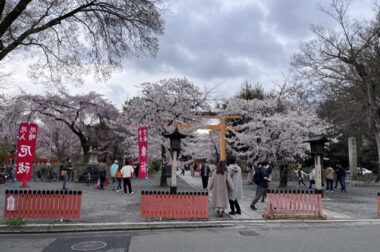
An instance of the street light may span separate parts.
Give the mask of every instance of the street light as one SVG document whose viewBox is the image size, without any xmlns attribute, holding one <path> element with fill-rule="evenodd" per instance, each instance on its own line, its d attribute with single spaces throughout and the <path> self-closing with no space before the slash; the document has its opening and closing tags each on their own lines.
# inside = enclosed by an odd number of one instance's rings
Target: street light
<svg viewBox="0 0 380 252">
<path fill-rule="evenodd" d="M 316 178 L 315 179 L 315 190 L 318 192 L 322 192 L 322 184 L 321 173 L 323 164 L 322 161 L 323 160 L 324 144 L 327 142 L 332 142 L 323 135 L 316 135 L 311 137 L 307 140 L 303 142 L 309 142 L 310 144 L 311 153 L 314 157 L 315 173 Z"/>
<path fill-rule="evenodd" d="M 186 135 L 182 134 L 178 131 L 178 127 L 170 134 L 164 134 L 164 137 L 170 139 L 170 145 L 171 149 L 173 152 L 173 158 L 171 174 L 171 182 L 170 193 L 175 194 L 177 190 L 176 181 L 177 158 L 180 150 L 181 139 L 187 137 Z"/>
</svg>

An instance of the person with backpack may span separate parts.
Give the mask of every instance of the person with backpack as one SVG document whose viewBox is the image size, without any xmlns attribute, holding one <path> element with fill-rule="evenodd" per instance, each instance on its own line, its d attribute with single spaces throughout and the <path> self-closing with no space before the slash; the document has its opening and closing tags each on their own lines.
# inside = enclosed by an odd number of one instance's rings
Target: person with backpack
<svg viewBox="0 0 380 252">
<path fill-rule="evenodd" d="M 115 160 L 113 164 L 111 165 L 110 170 L 110 176 L 112 179 L 112 190 L 116 190 L 117 182 L 116 175 L 115 177 L 116 171 L 117 171 L 119 166 L 118 161 L 119 160 Z"/>
<path fill-rule="evenodd" d="M 269 183 L 271 179 L 272 168 L 269 166 L 268 161 L 263 161 L 265 162 L 262 162 L 263 167 L 257 169 L 256 173 L 254 177 L 254 183 L 257 184 L 256 195 L 252 202 L 250 206 L 252 210 L 257 210 L 256 206 L 255 205 L 265 193 L 268 187 L 269 187 Z"/>
<path fill-rule="evenodd" d="M 261 176 L 259 171 L 262 167 L 262 163 L 260 161 L 257 166 L 254 170 L 255 170 L 253 177 L 252 182 L 258 186 L 260 184 L 261 180 L 260 176 Z M 261 202 L 265 202 L 266 194 L 266 189 L 262 195 L 261 200 Z M 256 187 L 256 196 L 259 190 Z"/>
<path fill-rule="evenodd" d="M 307 174 L 303 171 L 302 167 L 298 167 L 300 168 L 298 170 L 294 170 L 294 171 L 297 175 L 298 181 L 298 187 L 302 187 L 301 186 L 302 183 L 305 188 L 307 187 L 305 183 L 304 182 L 304 176 L 309 175 Z"/>
</svg>

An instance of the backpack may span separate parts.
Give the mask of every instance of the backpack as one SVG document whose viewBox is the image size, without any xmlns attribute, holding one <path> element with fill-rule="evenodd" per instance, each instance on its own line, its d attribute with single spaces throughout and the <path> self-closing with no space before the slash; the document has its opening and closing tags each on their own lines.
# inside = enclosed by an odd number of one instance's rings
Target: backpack
<svg viewBox="0 0 380 252">
<path fill-rule="evenodd" d="M 261 176 L 261 170 L 259 169 L 257 169 L 253 177 L 253 182 L 257 185 L 259 185 L 261 182 L 262 181 Z"/>
</svg>

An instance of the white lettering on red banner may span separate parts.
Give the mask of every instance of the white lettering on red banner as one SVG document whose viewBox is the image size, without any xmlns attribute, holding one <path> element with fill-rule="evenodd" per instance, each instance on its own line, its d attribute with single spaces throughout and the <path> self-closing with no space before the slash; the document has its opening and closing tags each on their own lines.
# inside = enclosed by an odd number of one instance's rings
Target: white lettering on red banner
<svg viewBox="0 0 380 252">
<path fill-rule="evenodd" d="M 145 126 L 140 126 L 138 129 L 138 137 L 139 157 L 139 168 L 138 177 L 141 178 L 146 178 L 148 173 L 148 144 L 147 127 Z"/>
<path fill-rule="evenodd" d="M 38 125 L 30 123 L 22 123 L 19 125 L 18 142 L 17 153 L 16 172 L 15 170 L 17 180 L 22 181 L 26 181 L 30 180 L 32 169 L 34 158 L 38 129 Z"/>
</svg>

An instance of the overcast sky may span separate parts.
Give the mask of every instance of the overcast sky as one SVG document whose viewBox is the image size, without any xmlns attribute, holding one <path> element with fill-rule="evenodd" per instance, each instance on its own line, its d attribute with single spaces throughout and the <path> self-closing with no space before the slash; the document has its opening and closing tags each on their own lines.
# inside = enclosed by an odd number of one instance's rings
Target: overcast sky
<svg viewBox="0 0 380 252">
<path fill-rule="evenodd" d="M 235 95 L 244 79 L 254 84 L 258 82 L 268 91 L 274 87 L 274 83 L 279 82 L 287 75 L 289 61 L 290 57 L 297 49 L 300 42 L 312 38 L 309 30 L 310 24 L 324 24 L 330 26 L 335 25 L 326 15 L 319 10 L 318 5 L 328 5 L 329 0 L 166 0 L 165 23 L 165 33 L 160 38 L 160 49 L 156 58 L 132 59 L 126 59 L 125 67 L 122 72 L 114 74 L 112 78 L 105 83 L 95 83 L 91 81 L 80 88 L 71 88 L 72 93 L 81 93 L 93 90 L 103 94 L 119 107 L 128 98 L 138 95 L 139 91 L 138 84 L 149 81 L 154 82 L 164 78 L 185 77 L 200 86 L 210 86 L 218 84 L 220 88 L 220 93 L 227 97 Z M 4 92 L 12 94 L 19 87 L 23 87 L 26 91 L 37 92 L 42 88 L 31 84 L 25 79 L 26 71 L 21 71 L 19 65 L 13 68 L 11 80 L 13 84 Z M 351 15 L 360 18 L 371 18 L 374 14 L 372 10 L 375 0 L 354 0 L 351 9 Z"/>
</svg>

